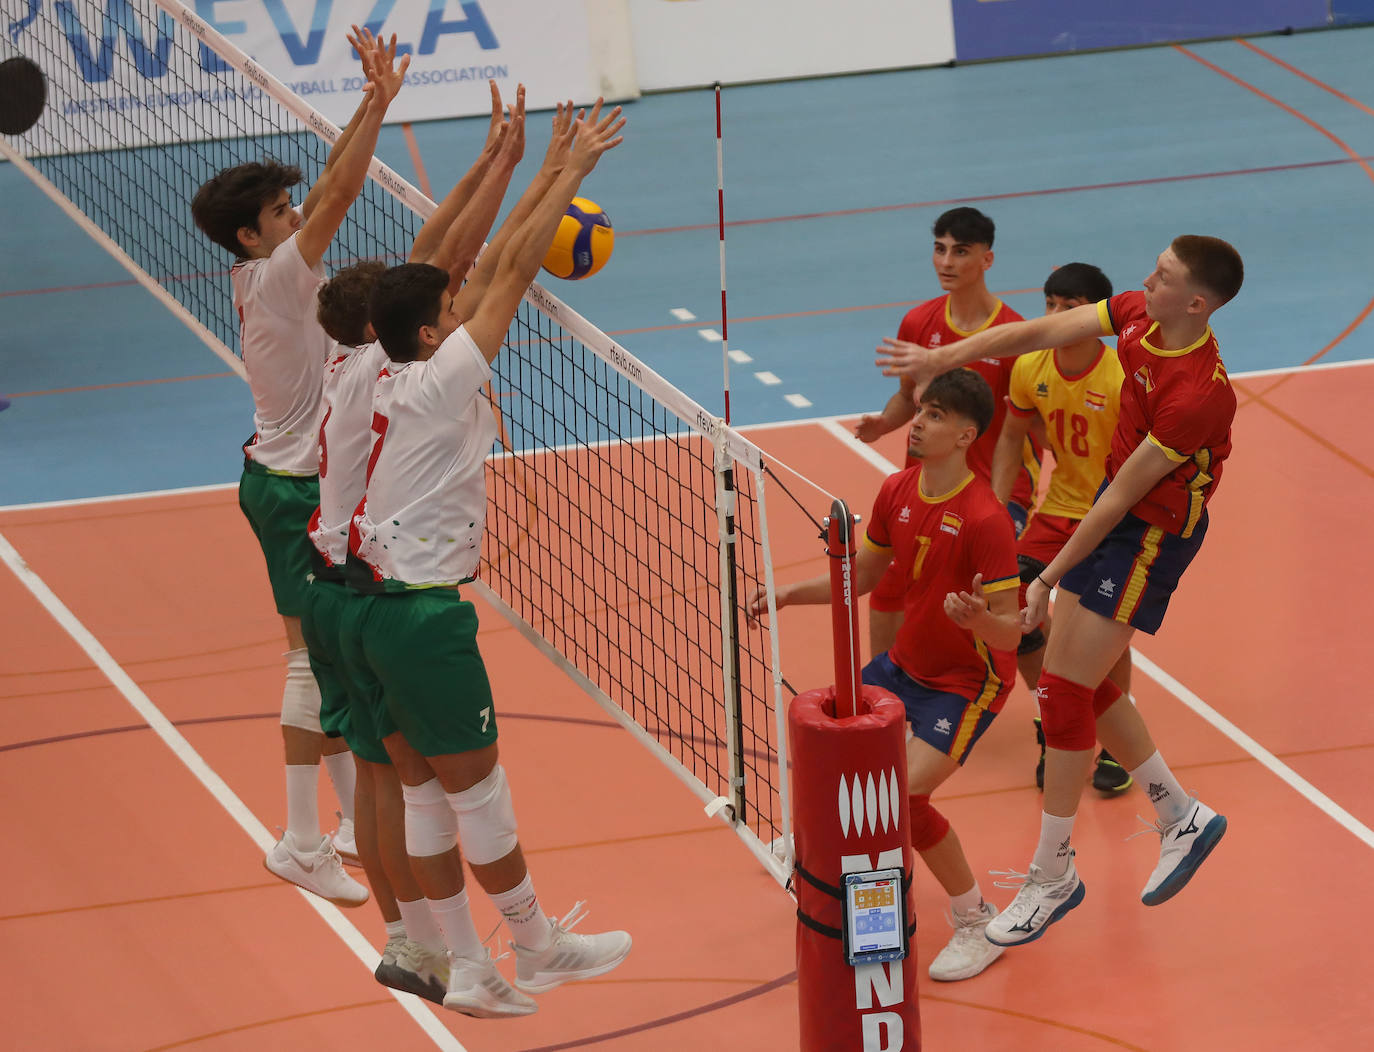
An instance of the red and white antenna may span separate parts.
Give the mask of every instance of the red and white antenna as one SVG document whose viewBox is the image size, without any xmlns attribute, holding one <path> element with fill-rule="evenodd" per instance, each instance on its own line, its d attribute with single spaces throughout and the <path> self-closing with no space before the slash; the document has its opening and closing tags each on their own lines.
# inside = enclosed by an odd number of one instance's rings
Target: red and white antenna
<svg viewBox="0 0 1374 1052">
<path fill-rule="evenodd" d="M 728 426 L 731 422 L 729 368 L 729 352 L 726 280 L 725 222 L 723 186 L 723 163 L 721 85 L 718 81 L 714 87 L 715 95 L 719 241 L 722 345 L 724 390 L 724 420 Z"/>
</svg>

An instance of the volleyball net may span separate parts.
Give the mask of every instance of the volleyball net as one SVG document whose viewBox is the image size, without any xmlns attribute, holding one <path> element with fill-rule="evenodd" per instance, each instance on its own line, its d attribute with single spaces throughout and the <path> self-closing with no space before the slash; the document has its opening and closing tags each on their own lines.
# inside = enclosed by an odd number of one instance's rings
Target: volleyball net
<svg viewBox="0 0 1374 1052">
<path fill-rule="evenodd" d="M 752 589 L 765 589 L 773 608 L 766 505 L 768 466 L 759 449 L 537 283 L 530 287 L 494 364 L 493 401 L 502 437 L 488 460 L 489 524 L 477 588 L 726 822 L 780 883 L 790 878 L 791 847 L 783 709 L 786 701 L 776 628 L 745 627 L 744 604 Z M 42 68 L 50 84 L 71 86 L 95 61 L 102 79 L 96 98 L 57 91 L 36 125 L 22 136 L 0 139 L 0 149 L 235 371 L 243 375 L 224 253 L 194 227 L 188 205 L 198 187 L 221 169 L 268 156 L 301 167 L 308 183 L 319 175 L 339 129 L 184 6 L 172 0 L 121 0 L 106 8 L 103 25 L 83 36 L 68 4 L 34 11 L 13 45 Z M 369 180 L 325 259 L 329 271 L 361 259 L 401 262 L 434 202 L 375 158 Z M 816 493 L 816 508 L 830 508 L 831 495 Z"/>
</svg>

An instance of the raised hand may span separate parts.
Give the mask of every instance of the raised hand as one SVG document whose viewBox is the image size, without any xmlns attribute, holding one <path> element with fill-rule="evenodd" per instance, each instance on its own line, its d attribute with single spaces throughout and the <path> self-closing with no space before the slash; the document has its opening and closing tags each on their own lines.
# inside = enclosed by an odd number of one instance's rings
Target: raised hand
<svg viewBox="0 0 1374 1052">
<path fill-rule="evenodd" d="M 395 64 L 397 38 L 393 33 L 388 44 L 383 44 L 379 39 L 371 53 L 371 59 L 367 73 L 369 84 L 364 87 L 364 91 L 371 91 L 373 102 L 385 107 L 389 106 L 399 92 L 404 82 L 404 76 L 412 57 L 408 54 L 403 56 L 398 69 Z"/>
<path fill-rule="evenodd" d="M 360 27 L 355 24 L 351 26 L 352 32 L 347 35 L 348 41 L 353 48 L 359 59 L 365 77 L 370 81 L 369 72 L 373 53 L 377 47 L 377 40 L 371 31 L 365 27 Z"/>
<path fill-rule="evenodd" d="M 618 134 L 626 123 L 626 118 L 621 116 L 622 108 L 616 105 L 604 119 L 601 115 L 604 99 L 599 97 L 589 116 L 584 119 L 580 116 L 574 123 L 574 136 L 569 162 L 575 169 L 585 175 L 592 171 L 603 154 L 623 142 L 623 137 Z"/>
<path fill-rule="evenodd" d="M 502 126 L 502 132 L 497 134 L 500 141 L 498 156 L 513 168 L 523 157 L 525 145 L 525 86 L 521 84 L 517 86 L 516 102 L 509 110 Z"/>
<path fill-rule="evenodd" d="M 875 363 L 885 376 L 904 377 L 914 382 L 917 399 L 934 377 L 948 370 L 944 362 L 940 349 L 923 347 L 918 344 L 884 336 L 882 344 L 876 350 L 877 357 Z"/>
<path fill-rule="evenodd" d="M 856 424 L 854 428 L 855 437 L 865 443 L 871 443 L 886 434 L 891 429 L 885 426 L 885 422 L 881 414 L 865 414 Z"/>
<path fill-rule="evenodd" d="M 573 101 L 569 99 L 566 103 L 558 102 L 552 124 L 552 134 L 543 164 L 544 172 L 559 172 L 566 165 L 572 141 L 572 129 L 574 113 Z"/>
<path fill-rule="evenodd" d="M 505 107 L 495 80 L 489 80 L 489 85 L 491 97 L 491 113 L 488 133 L 484 145 L 484 150 L 494 154 L 508 126 Z"/>
</svg>

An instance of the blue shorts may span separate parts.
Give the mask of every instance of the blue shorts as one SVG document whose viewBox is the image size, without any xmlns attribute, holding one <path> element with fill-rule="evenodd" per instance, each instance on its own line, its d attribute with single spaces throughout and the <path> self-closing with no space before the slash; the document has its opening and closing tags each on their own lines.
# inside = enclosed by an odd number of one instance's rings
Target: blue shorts
<svg viewBox="0 0 1374 1052">
<path fill-rule="evenodd" d="M 1128 513 L 1087 558 L 1068 571 L 1059 583 L 1059 587 L 1078 596 L 1080 605 L 1102 616 L 1150 634 L 1159 630 L 1171 597 L 1184 572 L 1202 545 L 1208 526 L 1208 513 L 1204 510 L 1191 536 L 1185 539 Z"/>
<path fill-rule="evenodd" d="M 991 724 L 996 714 L 959 695 L 935 690 L 912 678 L 884 653 L 873 659 L 862 671 L 862 681 L 889 691 L 902 701 L 913 735 L 962 765 L 976 743 Z"/>
</svg>

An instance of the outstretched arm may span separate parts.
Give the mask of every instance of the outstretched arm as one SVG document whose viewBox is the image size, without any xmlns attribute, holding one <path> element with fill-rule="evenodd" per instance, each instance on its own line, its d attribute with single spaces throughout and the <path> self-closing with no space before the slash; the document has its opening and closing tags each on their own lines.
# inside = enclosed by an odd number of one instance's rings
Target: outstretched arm
<svg viewBox="0 0 1374 1052">
<path fill-rule="evenodd" d="M 855 427 L 855 436 L 865 443 L 870 443 L 907 423 L 915 416 L 917 404 L 914 396 L 915 384 L 906 377 L 900 377 L 898 389 L 890 398 L 880 414 L 868 414 L 862 417 Z"/>
<path fill-rule="evenodd" d="M 822 605 L 830 602 L 833 593 L 829 572 L 805 580 L 777 587 L 775 594 L 775 608 L 779 610 L 792 605 Z M 875 588 L 892 561 L 891 552 L 877 549 L 866 543 L 859 545 L 855 560 L 854 591 L 856 595 L 866 594 Z M 746 612 L 749 617 L 756 619 L 768 613 L 765 588 L 755 588 L 746 600 Z"/>
<path fill-rule="evenodd" d="M 487 137 L 483 147 L 472 167 L 454 186 L 423 225 L 416 237 L 410 257 L 410 262 L 432 262 L 436 265 L 444 266 L 433 259 L 448 232 L 478 190 L 496 157 L 507 132 L 508 124 L 504 119 L 504 107 L 497 84 L 493 80 L 489 82 L 492 109 Z"/>
<path fill-rule="evenodd" d="M 303 219 L 308 219 L 328 183 L 330 172 L 354 135 L 367 109 L 371 93 L 365 93 L 350 120 L 331 147 L 321 174 L 315 181 L 302 204 L 301 210 Z M 367 74 L 369 57 L 376 46 L 376 41 L 369 30 L 355 26 L 347 39 L 359 57 L 365 79 Z"/>
<path fill-rule="evenodd" d="M 396 38 L 393 34 L 389 45 L 378 44 L 371 54 L 368 62 L 367 108 L 354 133 L 342 151 L 314 208 L 297 235 L 297 246 L 307 265 L 313 267 L 321 261 L 353 202 L 361 191 L 376 145 L 381 125 L 387 109 L 401 88 L 410 59 L 409 54 L 402 58 L 399 68 L 395 68 Z"/>
<path fill-rule="evenodd" d="M 618 105 L 606 116 L 601 116 L 603 100 L 599 99 L 587 119 L 575 121 L 572 129 L 573 139 L 566 166 L 523 224 L 516 230 L 502 253 L 490 285 L 471 319 L 465 323 L 469 335 L 489 361 L 494 360 L 521 299 L 538 270 L 551 244 L 558 225 L 585 177 L 593 170 L 603 154 L 621 143 L 624 137 L 619 134 L 626 122 Z"/>
<path fill-rule="evenodd" d="M 904 376 L 914 383 L 917 399 L 935 376 L 982 358 L 1006 358 L 1042 348 L 1063 346 L 1103 335 L 1096 304 L 1085 304 L 1066 311 L 1029 320 L 998 325 L 954 343 L 931 349 L 923 348 L 916 344 L 887 337 L 877 351 L 876 364 L 886 376 Z"/>
</svg>

